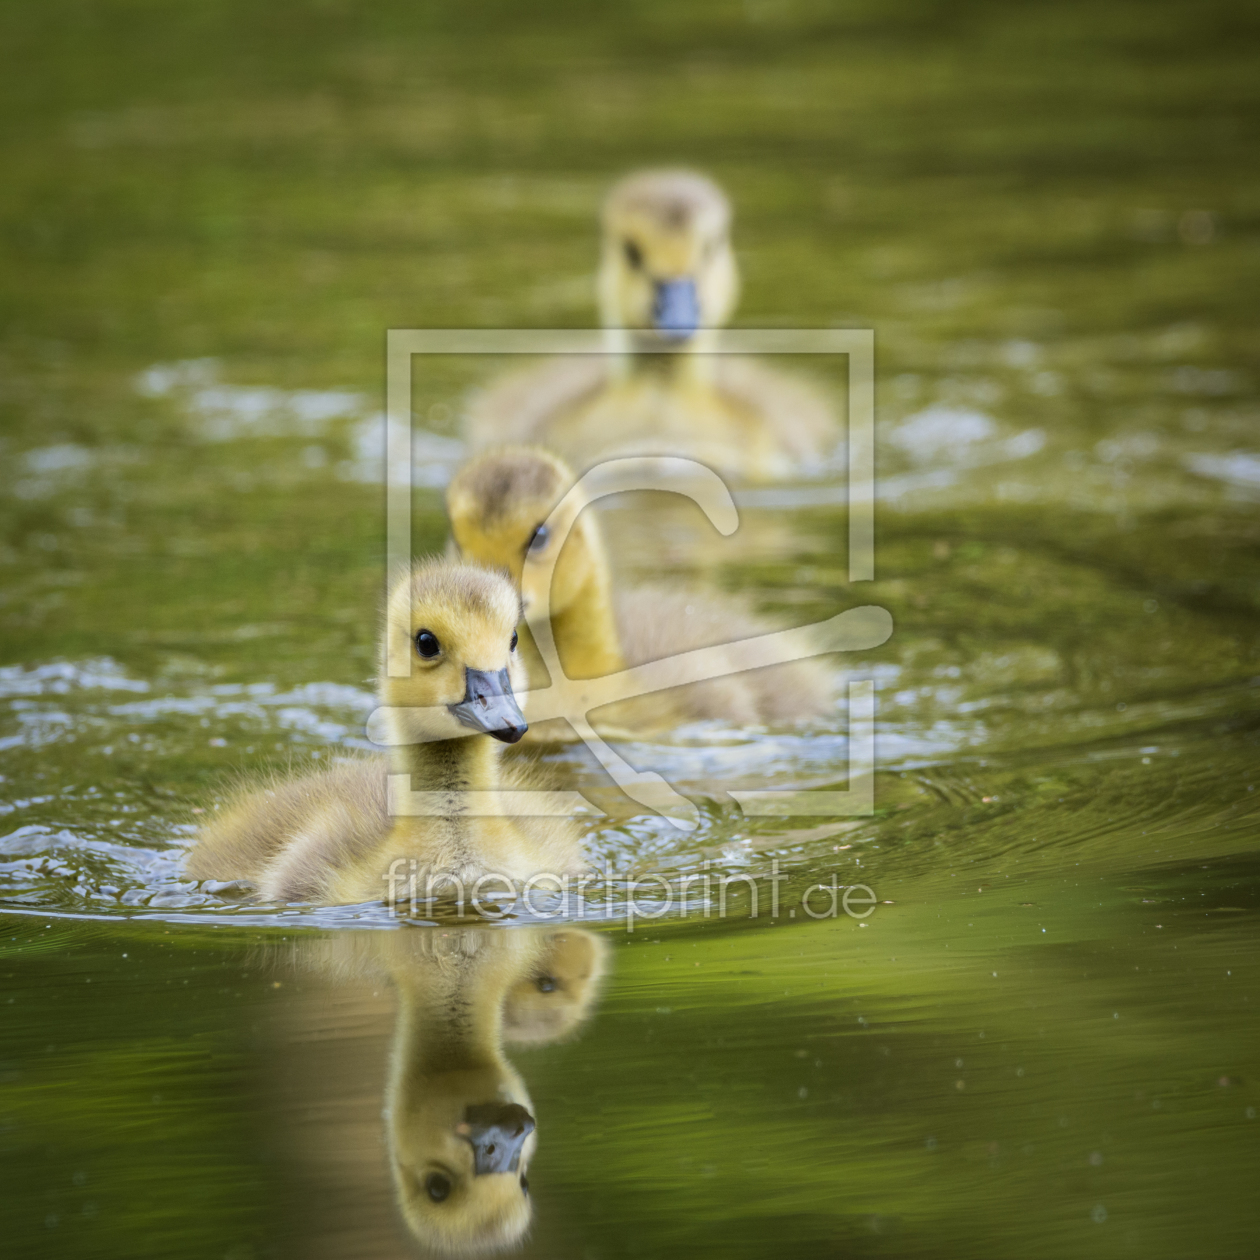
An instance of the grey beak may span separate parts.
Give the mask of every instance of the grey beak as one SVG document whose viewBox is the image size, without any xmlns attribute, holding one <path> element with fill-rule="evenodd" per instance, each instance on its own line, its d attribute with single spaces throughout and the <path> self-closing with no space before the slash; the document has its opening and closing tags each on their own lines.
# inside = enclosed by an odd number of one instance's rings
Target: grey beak
<svg viewBox="0 0 1260 1260">
<path fill-rule="evenodd" d="M 465 726 L 506 743 L 514 743 L 520 740 L 529 728 L 515 699 L 507 669 L 491 672 L 466 668 L 466 689 L 464 699 L 450 707 L 450 712 Z"/>
<path fill-rule="evenodd" d="M 524 1107 L 518 1104 L 488 1103 L 468 1106 L 465 1110 L 464 1122 L 455 1130 L 472 1145 L 474 1154 L 474 1175 L 518 1171 L 522 1145 L 535 1127 L 535 1120 Z"/>
<path fill-rule="evenodd" d="M 700 323 L 699 303 L 694 281 L 688 277 L 682 279 L 657 282 L 653 306 L 653 326 L 667 340 L 683 340 L 695 333 Z"/>
</svg>

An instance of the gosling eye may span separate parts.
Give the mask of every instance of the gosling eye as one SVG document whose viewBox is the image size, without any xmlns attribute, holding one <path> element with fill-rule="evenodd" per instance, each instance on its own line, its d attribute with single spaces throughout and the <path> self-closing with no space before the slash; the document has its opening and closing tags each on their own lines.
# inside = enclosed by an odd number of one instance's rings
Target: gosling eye
<svg viewBox="0 0 1260 1260">
<path fill-rule="evenodd" d="M 555 978 L 549 975 L 545 975 L 537 978 L 535 982 L 536 987 L 540 992 L 547 993 L 555 991 L 558 986 Z"/>
<path fill-rule="evenodd" d="M 639 270 L 643 264 L 643 257 L 640 248 L 634 241 L 627 238 L 623 243 L 623 250 L 626 261 L 632 269 Z"/>
<path fill-rule="evenodd" d="M 526 548 L 527 552 L 538 553 L 544 550 L 549 539 L 549 529 L 546 524 L 539 524 L 531 535 Z"/>
<path fill-rule="evenodd" d="M 510 642 L 510 651 L 515 651 L 518 644 L 518 633 L 514 630 Z"/>
<path fill-rule="evenodd" d="M 525 1196 L 529 1196 L 529 1183 L 526 1175 L 522 1174 L 520 1178 L 520 1183 L 522 1191 Z"/>
<path fill-rule="evenodd" d="M 415 639 L 416 649 L 419 655 L 424 658 L 429 659 L 437 656 L 440 651 L 440 644 L 436 636 L 430 631 L 422 628 L 417 634 Z"/>
<path fill-rule="evenodd" d="M 450 1179 L 443 1174 L 434 1172 L 429 1174 L 425 1179 L 424 1184 L 425 1191 L 433 1202 L 442 1202 L 449 1196 L 451 1189 Z"/>
</svg>

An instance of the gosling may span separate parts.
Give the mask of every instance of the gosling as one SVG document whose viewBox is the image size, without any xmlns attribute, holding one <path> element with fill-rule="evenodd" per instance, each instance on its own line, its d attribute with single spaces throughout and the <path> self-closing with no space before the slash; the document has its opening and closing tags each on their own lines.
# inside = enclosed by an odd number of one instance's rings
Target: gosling
<svg viewBox="0 0 1260 1260">
<path fill-rule="evenodd" d="M 469 794 L 540 787 L 529 765 L 501 762 L 503 745 L 519 741 L 528 728 L 514 693 L 525 673 L 517 651 L 518 594 L 504 577 L 481 568 L 431 561 L 421 563 L 395 586 L 388 601 L 381 646 L 379 694 L 390 724 L 390 757 L 359 757 L 303 778 L 283 781 L 237 795 L 201 832 L 185 863 L 190 877 L 248 880 L 263 900 L 352 904 L 406 895 L 413 871 L 419 888 L 437 892 L 459 881 L 464 887 L 492 874 L 517 883 L 535 874 L 573 871 L 579 864 L 578 832 L 569 818 L 483 816 L 469 810 Z M 417 816 L 391 812 L 390 775 L 424 796 L 425 812 Z M 387 653 L 390 643 L 406 646 L 407 676 L 390 676 Z"/>
<path fill-rule="evenodd" d="M 552 523 L 572 527 L 555 563 L 549 605 L 552 630 L 561 667 L 569 679 L 592 679 L 697 648 L 730 643 L 730 672 L 718 678 L 671 687 L 597 711 L 593 725 L 607 733 L 644 733 L 703 719 L 745 726 L 823 717 L 834 710 L 835 674 L 813 658 L 746 671 L 739 662 L 736 641 L 779 629 L 727 596 L 654 586 L 615 591 L 596 514 L 585 510 L 572 521 Z M 546 561 L 557 544 L 545 522 L 575 480 L 572 469 L 554 454 L 538 448 L 509 447 L 489 452 L 466 464 L 448 486 L 446 499 L 454 546 L 464 560 L 507 570 L 519 587 L 526 614 L 547 593 L 537 587 L 549 565 L 524 562 Z M 556 723 L 546 723 L 541 738 L 564 739 Z M 535 688 L 547 685 L 536 664 L 530 681 Z"/>
<path fill-rule="evenodd" d="M 507 377 L 470 402 L 464 434 L 474 452 L 499 443 L 539 443 L 554 449 L 583 471 L 603 459 L 627 455 L 673 455 L 696 459 L 723 475 L 742 481 L 765 482 L 826 471 L 840 436 L 832 410 L 813 388 L 745 358 L 716 354 L 718 330 L 730 320 L 739 294 L 738 272 L 730 241 L 731 207 L 723 192 L 709 179 L 688 171 L 641 171 L 614 186 L 602 213 L 603 245 L 597 285 L 601 319 L 609 334 L 611 355 L 564 358 Z"/>
</svg>

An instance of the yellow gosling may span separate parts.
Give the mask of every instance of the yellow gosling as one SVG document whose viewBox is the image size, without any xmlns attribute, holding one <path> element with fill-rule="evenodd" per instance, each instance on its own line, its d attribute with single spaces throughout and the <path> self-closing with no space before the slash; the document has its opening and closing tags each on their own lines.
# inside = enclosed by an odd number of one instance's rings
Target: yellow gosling
<svg viewBox="0 0 1260 1260">
<path fill-rule="evenodd" d="M 506 578 L 482 569 L 435 560 L 420 564 L 395 587 L 388 602 L 381 651 L 380 700 L 390 713 L 390 757 L 361 757 L 299 779 L 278 781 L 237 795 L 204 827 L 185 864 L 191 878 L 249 879 L 262 899 L 342 904 L 408 896 L 413 871 L 421 897 L 450 877 L 470 886 L 491 873 L 517 882 L 541 872 L 565 873 L 577 867 L 581 851 L 575 826 L 568 818 L 498 817 L 471 813 L 464 794 L 538 788 L 535 772 L 519 762 L 505 767 L 500 757 L 504 744 L 517 742 L 528 728 L 513 693 L 525 675 L 516 646 L 520 599 Z M 390 813 L 389 774 L 410 776 L 410 791 L 427 794 L 427 816 L 396 816 Z M 392 626 L 395 641 L 407 644 L 410 672 L 407 677 L 389 677 L 384 654 Z"/>
<path fill-rule="evenodd" d="M 550 594 L 551 623 L 560 662 L 569 679 L 590 679 L 701 647 L 729 644 L 779 628 L 728 596 L 654 586 L 615 591 L 596 513 L 581 510 L 557 559 Z M 535 588 L 539 566 L 525 564 L 526 555 L 543 560 L 555 543 L 543 523 L 576 479 L 569 465 L 541 448 L 507 447 L 488 452 L 465 465 L 447 488 L 447 505 L 454 543 L 465 560 L 506 570 L 520 587 L 526 613 L 545 593 Z M 744 726 L 821 717 L 834 710 L 835 673 L 813 659 L 740 672 L 737 648 L 729 651 L 730 673 L 705 681 L 681 685 L 596 711 L 594 726 L 607 732 L 657 730 L 695 720 L 716 719 Z M 531 672 L 531 687 L 547 685 L 538 665 Z M 564 738 L 547 723 L 546 738 Z"/>
<path fill-rule="evenodd" d="M 622 455 L 677 455 L 696 459 L 728 477 L 764 483 L 824 469 L 840 438 L 830 407 L 812 388 L 746 358 L 712 354 L 718 330 L 730 320 L 739 294 L 738 273 L 730 241 L 731 209 L 726 197 L 713 181 L 688 171 L 640 171 L 615 186 L 604 204 L 598 290 L 601 319 L 609 333 L 611 354 L 558 360 L 507 377 L 472 401 L 466 419 L 466 435 L 474 451 L 504 442 L 545 444 L 583 471 L 602 459 Z"/>
</svg>

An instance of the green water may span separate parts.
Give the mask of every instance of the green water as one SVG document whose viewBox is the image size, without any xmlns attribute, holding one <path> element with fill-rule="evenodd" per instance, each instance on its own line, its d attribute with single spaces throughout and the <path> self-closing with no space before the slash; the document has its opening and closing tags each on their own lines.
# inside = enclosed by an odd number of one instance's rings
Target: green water
<svg viewBox="0 0 1260 1260">
<path fill-rule="evenodd" d="M 864 602 L 891 610 L 893 638 L 849 663 L 878 693 L 876 812 L 870 819 L 753 821 L 713 805 L 690 838 L 646 815 L 590 823 L 589 852 L 640 872 L 787 872 L 781 915 L 589 922 L 608 943 L 608 977 L 587 1021 L 570 1039 L 510 1052 L 539 1119 L 530 1256 L 815 1255 L 1254 1255 L 1260 1071 L 1257 782 L 1260 445 L 1260 199 L 1255 15 L 1243 4 L 835 5 L 789 0 L 620 6 L 50 3 L 0 10 L 0 776 L 0 1237 L 19 1256 L 397 1256 L 411 1248 L 395 1203 L 380 1119 L 395 1012 L 393 983 L 310 965 L 312 950 L 390 925 L 372 910 L 315 913 L 245 905 L 182 880 L 178 861 L 190 830 L 234 770 L 318 763 L 363 739 L 385 539 L 371 417 L 382 408 L 387 327 L 589 327 L 599 195 L 615 175 L 642 163 L 689 162 L 714 174 L 733 196 L 745 327 L 873 327 L 877 353 L 877 581 L 849 586 L 843 508 L 751 507 L 729 541 L 681 510 L 609 512 L 620 572 L 740 592 L 797 624 Z M 844 786 L 848 755 L 840 723 L 801 731 L 707 732 L 622 749 L 685 789 L 719 783 Z M 454 435 L 461 401 L 498 363 L 426 360 L 413 399 L 419 424 Z M 792 916 L 804 889 L 832 876 L 876 890 L 869 919 Z M 415 500 L 416 551 L 444 543 L 439 494 L 422 488 Z M 575 784 L 596 782 L 590 762 L 571 750 L 551 759 Z M 790 361 L 836 388 L 844 370 Z"/>
</svg>

